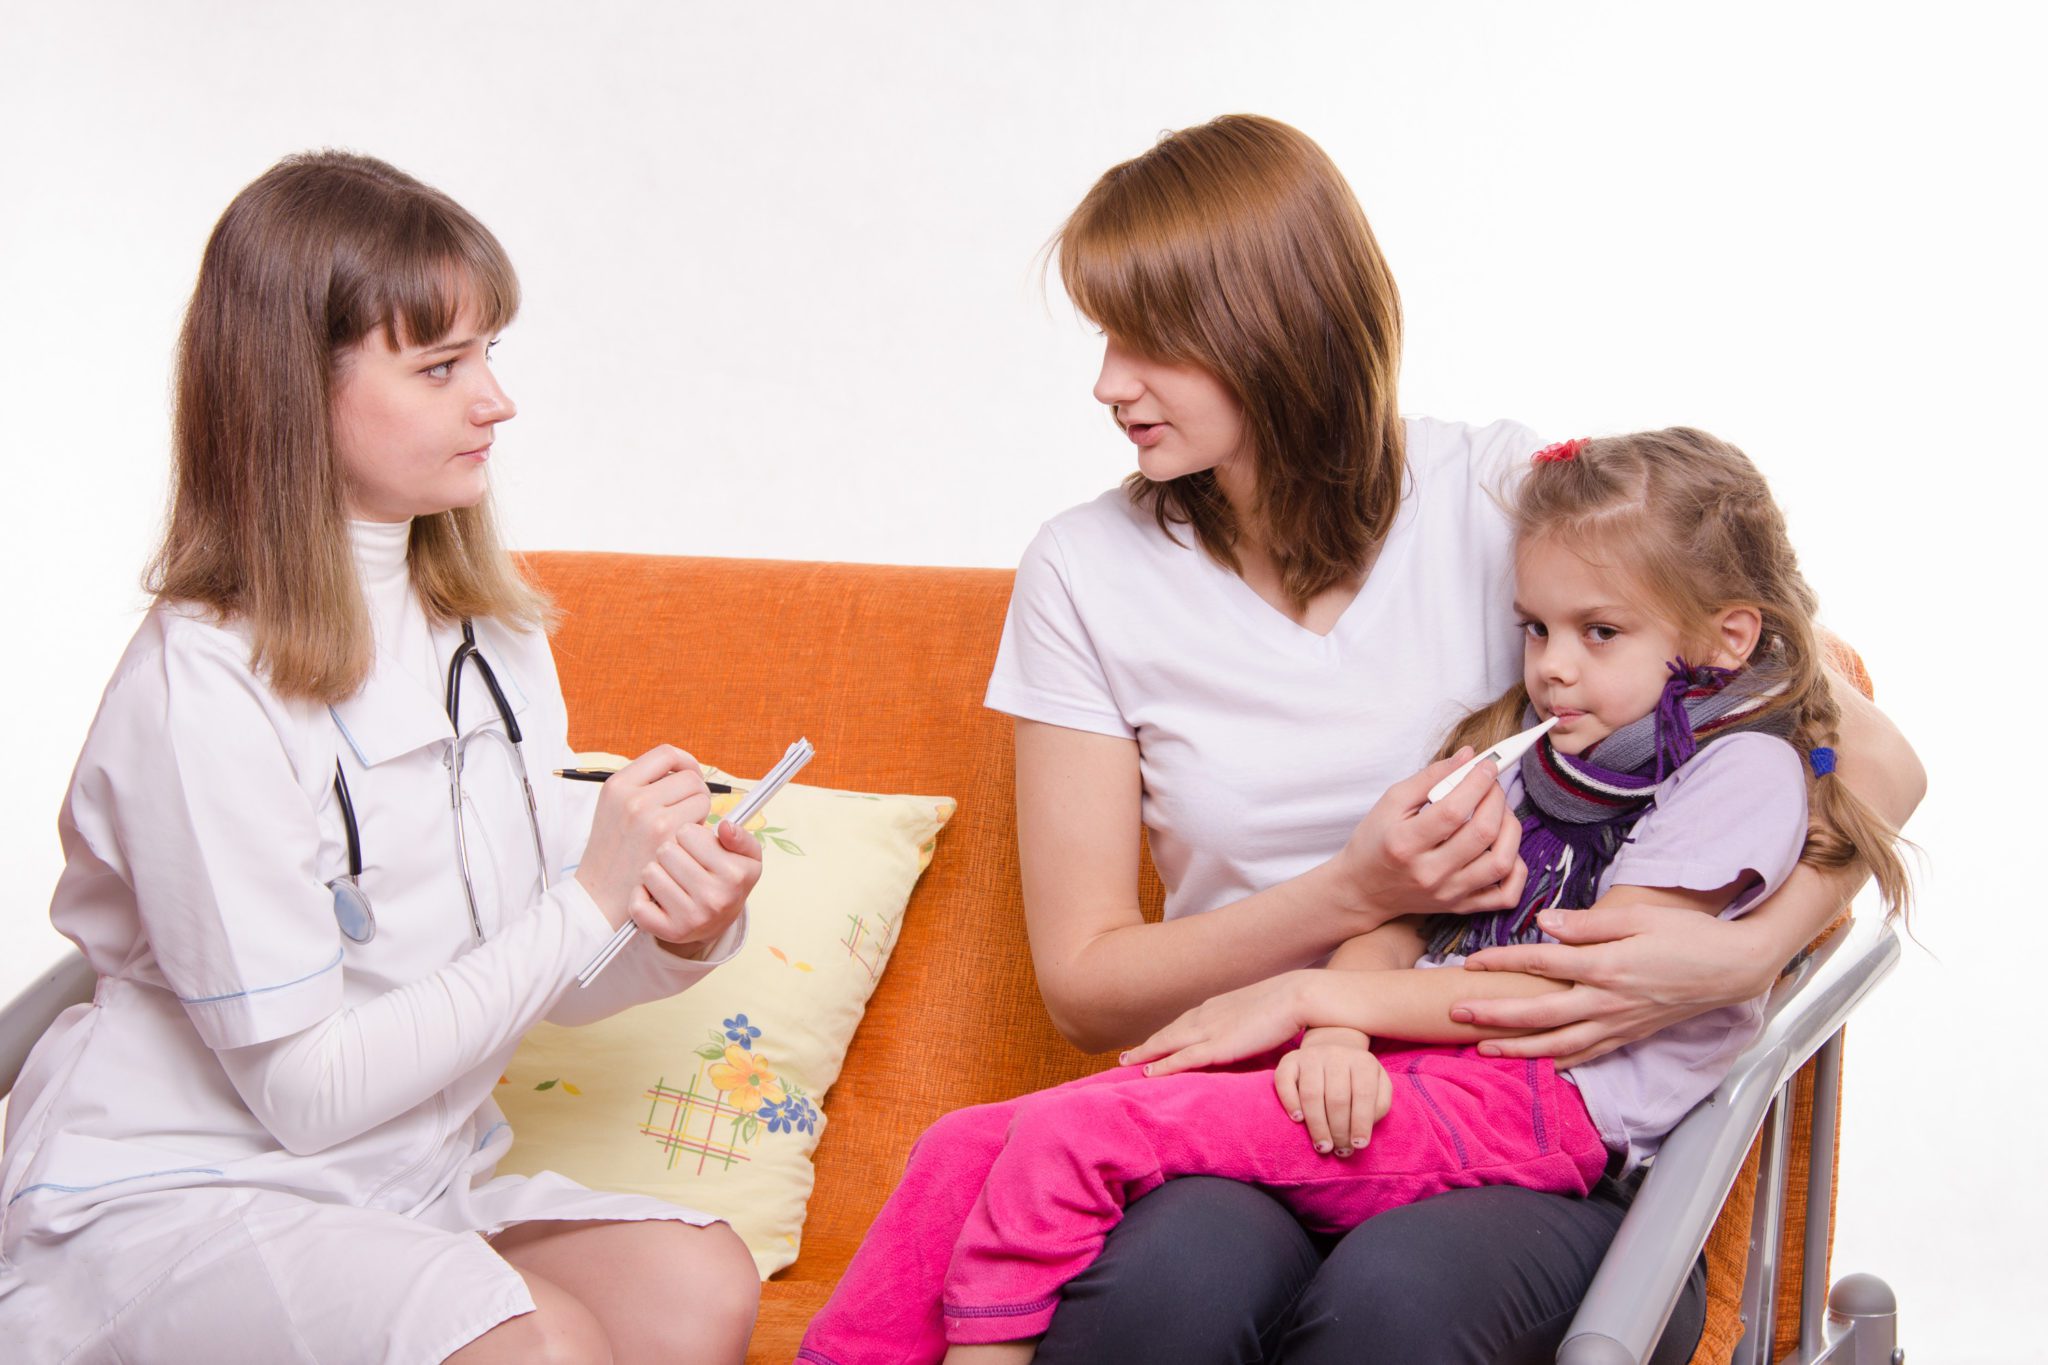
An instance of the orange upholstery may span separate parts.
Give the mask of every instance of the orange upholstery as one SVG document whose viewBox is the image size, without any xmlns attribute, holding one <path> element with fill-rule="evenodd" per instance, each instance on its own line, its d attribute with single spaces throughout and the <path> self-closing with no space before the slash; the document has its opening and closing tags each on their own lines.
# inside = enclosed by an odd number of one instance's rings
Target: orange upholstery
<svg viewBox="0 0 2048 1365">
<path fill-rule="evenodd" d="M 913 1138 L 937 1116 L 959 1106 L 1004 1098 L 1100 1069 L 1111 1059 L 1082 1056 L 1052 1029 L 1034 986 L 1018 887 L 1010 721 L 981 707 L 1010 589 L 1009 571 L 543 552 L 527 557 L 527 569 L 564 612 L 554 643 L 577 747 L 633 754 L 666 740 L 740 774 L 765 771 L 800 733 L 819 750 L 806 780 L 829 786 L 953 795 L 961 804 L 906 912 L 901 938 L 826 1106 L 832 1118 L 817 1152 L 817 1181 L 799 1260 L 767 1285 L 749 1361 L 788 1361 L 901 1171 Z M 1753 1173 L 1733 1198 L 1710 1247 L 1713 1304 L 1700 1360 L 1725 1360 L 1734 1339 Z M 1154 916 L 1161 896 L 1148 859 L 1142 896 Z"/>
</svg>

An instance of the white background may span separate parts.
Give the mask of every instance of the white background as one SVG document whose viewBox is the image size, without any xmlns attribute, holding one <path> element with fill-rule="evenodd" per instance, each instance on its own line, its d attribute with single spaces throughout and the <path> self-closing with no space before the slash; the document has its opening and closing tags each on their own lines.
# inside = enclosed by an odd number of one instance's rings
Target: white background
<svg viewBox="0 0 2048 1365">
<path fill-rule="evenodd" d="M 166 462 L 168 357 L 204 237 L 231 194 L 285 151 L 333 144 L 376 153 L 452 193 L 499 233 L 522 273 L 528 305 L 500 351 L 500 373 L 523 409 L 497 443 L 498 494 L 517 545 L 1007 566 L 1045 517 L 1114 483 L 1131 461 L 1089 394 L 1098 343 L 1037 280 L 1034 255 L 1097 174 L 1171 128 L 1239 109 L 1284 117 L 1320 140 L 1349 175 L 1397 272 L 1408 313 L 1404 408 L 1479 422 L 1511 414 L 1555 436 L 1689 422 L 1737 441 L 1771 474 L 1831 625 L 1858 645 L 1934 780 L 1911 834 L 1927 851 L 1916 947 L 1853 1028 L 1836 1267 L 1882 1272 L 1902 1293 L 1905 1337 L 1918 1358 L 1994 1362 L 2034 1355 L 2026 1312 L 2042 1282 L 2041 1065 L 2034 1041 L 2039 820 L 2029 801 L 2038 721 L 2042 305 L 2040 25 L 2019 9 L 1723 6 L 1708 12 L 1632 5 L 806 4 L 34 3 L 0 0 L 0 447 L 7 488 L 0 571 L 18 603 L 0 690 L 9 765 L 0 797 L 0 999 L 64 947 L 42 918 L 60 862 L 52 817 L 99 691 L 143 604 L 135 581 L 158 528 Z"/>
</svg>

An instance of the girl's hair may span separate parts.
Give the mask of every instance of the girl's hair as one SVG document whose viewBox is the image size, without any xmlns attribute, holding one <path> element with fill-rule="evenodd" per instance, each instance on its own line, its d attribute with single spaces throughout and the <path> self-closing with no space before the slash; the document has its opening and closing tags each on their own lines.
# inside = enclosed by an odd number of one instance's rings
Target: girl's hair
<svg viewBox="0 0 2048 1365">
<path fill-rule="evenodd" d="M 1396 402 L 1402 312 L 1394 282 L 1355 196 L 1329 157 L 1303 133 L 1267 117 L 1232 115 L 1166 135 L 1150 150 L 1105 172 L 1055 236 L 1062 285 L 1079 310 L 1120 341 L 1154 358 L 1196 365 L 1216 376 L 1242 405 L 1255 476 L 1257 529 L 1280 565 L 1283 590 L 1298 603 L 1362 570 L 1392 524 L 1403 491 L 1403 429 Z M 1157 483 L 1134 473 L 1127 485 L 1135 502 L 1150 502 L 1163 531 L 1184 522 L 1210 556 L 1235 569 L 1238 527 L 1211 471 Z"/>
<path fill-rule="evenodd" d="M 443 341 L 469 307 L 488 334 L 507 326 L 519 307 L 518 281 L 502 248 L 489 231 L 447 196 L 371 157 L 331 151 L 288 156 L 236 195 L 210 234 L 179 341 L 175 385 L 173 491 L 165 536 L 143 580 L 160 601 L 192 602 L 248 625 L 253 664 L 281 695 L 332 703 L 355 693 L 374 663 L 372 631 L 349 540 L 346 484 L 332 429 L 331 400 L 340 364 L 353 346 L 378 330 L 394 348 Z M 409 552 L 412 580 L 428 613 L 440 621 L 487 614 L 524 628 L 546 624 L 548 601 L 523 580 L 502 548 L 488 497 L 477 505 L 413 519 Z"/>
<path fill-rule="evenodd" d="M 1532 465 L 1509 509 L 1518 543 L 1555 540 L 1598 567 L 1625 575 L 1643 606 L 1687 636 L 1724 608 L 1743 604 L 1757 609 L 1763 626 L 1749 665 L 1784 686 L 1768 708 L 1790 713 L 1793 743 L 1805 761 L 1814 748 L 1835 746 L 1840 713 L 1824 664 L 1829 643 L 1814 621 L 1818 600 L 1800 572 L 1783 518 L 1763 477 L 1739 448 L 1690 427 L 1573 442 L 1576 452 Z M 1895 829 L 1836 776 L 1815 776 L 1808 763 L 1811 826 L 1801 861 L 1823 868 L 1843 868 L 1859 862 L 1874 876 L 1889 914 L 1901 913 L 1909 900 L 1909 884 Z M 1519 683 L 1499 700 L 1465 718 L 1444 744 L 1444 756 L 1468 743 L 1480 748 L 1520 728 L 1529 700 Z"/>
</svg>

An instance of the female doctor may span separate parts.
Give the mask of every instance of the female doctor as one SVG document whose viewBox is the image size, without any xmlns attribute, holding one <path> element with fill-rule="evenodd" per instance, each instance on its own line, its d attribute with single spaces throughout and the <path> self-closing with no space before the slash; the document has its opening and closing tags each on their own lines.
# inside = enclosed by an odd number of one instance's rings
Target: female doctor
<svg viewBox="0 0 2048 1365">
<path fill-rule="evenodd" d="M 493 235 L 449 198 L 372 158 L 325 153 L 287 158 L 237 195 L 210 236 L 179 346 L 172 515 L 149 579 L 157 599 L 109 682 L 60 814 L 66 861 L 51 916 L 98 970 L 97 998 L 62 1015 L 33 1053 L 12 1098 L 0 1175 L 0 1340 L 22 1361 L 739 1361 L 752 1324 L 759 1281 L 738 1236 L 711 1217 L 644 1198 L 588 1191 L 557 1175 L 492 1177 L 513 1137 L 490 1095 L 521 1034 L 539 1019 L 578 1024 L 687 988 L 737 949 L 761 851 L 743 830 L 702 827 L 709 800 L 697 763 L 673 747 L 650 750 L 599 789 L 551 776 L 567 757 L 565 708 L 544 630 L 549 609 L 499 547 L 485 473 L 496 424 L 515 415 L 486 358 L 519 303 L 516 277 Z M 574 978 L 628 918 L 644 932 L 588 990 Z"/>
</svg>

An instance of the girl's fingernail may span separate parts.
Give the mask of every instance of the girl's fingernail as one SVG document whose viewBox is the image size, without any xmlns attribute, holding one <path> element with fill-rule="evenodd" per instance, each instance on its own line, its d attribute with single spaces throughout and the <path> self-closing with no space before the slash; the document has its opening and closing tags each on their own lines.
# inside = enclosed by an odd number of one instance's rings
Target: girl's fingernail
<svg viewBox="0 0 2048 1365">
<path fill-rule="evenodd" d="M 1487 1043 L 1482 1043 L 1478 1048 L 1480 1055 L 1490 1057 L 1495 1057 L 1501 1055 L 1497 1047 Z"/>
<path fill-rule="evenodd" d="M 1290 1117 L 1294 1122 L 1299 1122 L 1303 1121 L 1303 1114 L 1299 1111 L 1290 1111 Z"/>
<path fill-rule="evenodd" d="M 1470 1009 L 1459 1007 L 1451 1010 L 1451 1017 L 1454 1022 L 1465 1023 L 1472 1023 L 1473 1016 Z"/>
<path fill-rule="evenodd" d="M 1537 916 L 1538 924 L 1543 930 L 1554 934 L 1561 923 L 1561 916 L 1556 910 L 1545 910 Z"/>
<path fill-rule="evenodd" d="M 1142 1069 L 1142 1073 L 1148 1076 L 1153 1075 L 1153 1069 L 1151 1064 L 1147 1064 Z"/>
<path fill-rule="evenodd" d="M 1326 1154 L 1331 1151 L 1331 1144 L 1327 1141 L 1319 1141 L 1315 1144 L 1317 1152 Z"/>
<path fill-rule="evenodd" d="M 1342 1158 L 1349 1158 L 1352 1154 L 1352 1149 L 1346 1147 L 1337 1150 L 1336 1155 Z"/>
</svg>

